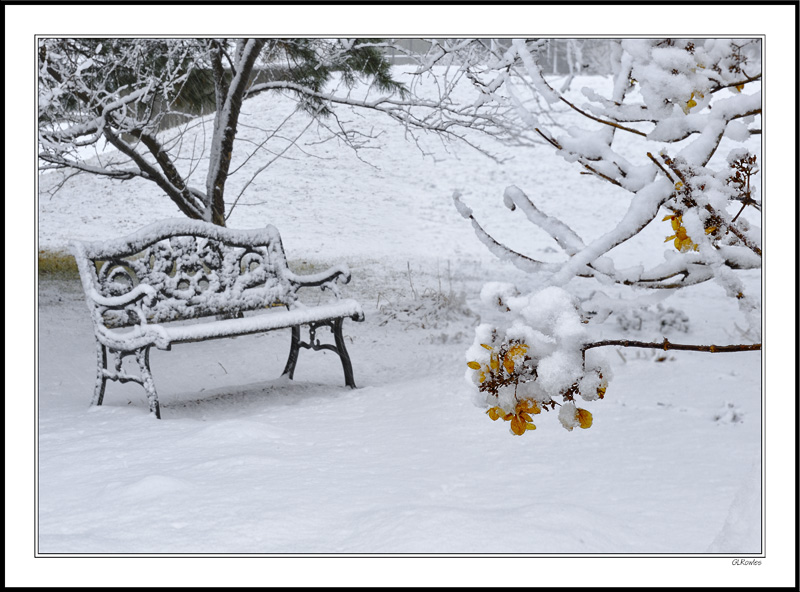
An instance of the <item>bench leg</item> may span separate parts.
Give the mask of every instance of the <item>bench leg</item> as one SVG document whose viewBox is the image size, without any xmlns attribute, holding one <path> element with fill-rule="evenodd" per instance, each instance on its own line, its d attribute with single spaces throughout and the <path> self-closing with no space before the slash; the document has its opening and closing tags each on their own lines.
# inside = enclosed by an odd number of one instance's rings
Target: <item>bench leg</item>
<svg viewBox="0 0 800 592">
<path fill-rule="evenodd" d="M 147 394 L 150 412 L 155 414 L 156 419 L 160 419 L 160 408 L 153 378 L 149 365 L 149 354 L 150 346 L 136 350 L 135 355 L 141 372 L 142 384 Z"/>
<path fill-rule="evenodd" d="M 346 385 L 354 389 L 356 388 L 350 358 L 345 346 L 345 342 L 343 337 L 342 330 L 343 319 L 336 319 L 331 325 L 336 345 L 337 353 L 341 360 L 345 377 Z"/>
<path fill-rule="evenodd" d="M 292 333 L 289 357 L 282 375 L 288 375 L 289 379 L 293 379 L 293 377 L 299 354 L 300 344 L 300 326 L 292 326 Z"/>
<path fill-rule="evenodd" d="M 94 395 L 92 401 L 93 405 L 102 405 L 107 381 L 112 380 L 124 383 L 132 381 L 141 384 L 145 390 L 148 398 L 150 412 L 154 413 L 156 417 L 160 420 L 160 408 L 153 378 L 149 365 L 149 346 L 130 352 L 125 352 L 109 349 L 97 340 L 96 344 L 97 358 L 97 372 Z M 122 370 L 123 358 L 134 354 L 140 371 L 140 376 L 131 375 Z M 115 368 L 111 371 L 108 367 L 108 356 L 109 350 L 113 356 Z"/>
<path fill-rule="evenodd" d="M 97 365 L 97 373 L 94 393 L 92 401 L 92 405 L 102 406 L 107 378 L 106 367 L 107 369 L 107 354 L 106 347 L 96 339 Z"/>
<path fill-rule="evenodd" d="M 342 363 L 346 385 L 352 388 L 356 388 L 350 358 L 345 346 L 342 330 L 343 318 L 317 324 L 313 322 L 310 326 L 310 337 L 308 343 L 301 341 L 301 331 L 300 326 L 292 326 L 292 338 L 289 356 L 283 374 L 292 379 L 298 359 L 300 348 L 319 350 L 327 349 L 333 351 L 339 356 Z M 335 345 L 321 344 L 316 338 L 316 330 L 321 325 L 329 326 L 334 336 Z"/>
</svg>

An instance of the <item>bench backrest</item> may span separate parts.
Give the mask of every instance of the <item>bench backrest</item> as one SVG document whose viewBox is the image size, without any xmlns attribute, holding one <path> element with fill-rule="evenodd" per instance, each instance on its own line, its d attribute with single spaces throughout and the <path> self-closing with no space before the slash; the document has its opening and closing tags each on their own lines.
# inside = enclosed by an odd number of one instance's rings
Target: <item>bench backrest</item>
<svg viewBox="0 0 800 592">
<path fill-rule="evenodd" d="M 122 239 L 93 242 L 73 242 L 72 246 L 86 292 L 94 291 L 104 297 L 124 296 L 141 284 L 149 285 L 156 291 L 155 299 L 142 298 L 134 305 L 119 307 L 100 306 L 89 297 L 89 304 L 96 322 L 101 322 L 108 328 L 131 326 L 142 323 L 142 313 L 148 323 L 159 323 L 228 313 L 232 314 L 275 306 L 292 304 L 296 299 L 294 286 L 287 278 L 288 267 L 280 236 L 276 228 L 271 225 L 258 230 L 233 230 L 203 222 L 177 218 L 156 223 Z"/>
</svg>

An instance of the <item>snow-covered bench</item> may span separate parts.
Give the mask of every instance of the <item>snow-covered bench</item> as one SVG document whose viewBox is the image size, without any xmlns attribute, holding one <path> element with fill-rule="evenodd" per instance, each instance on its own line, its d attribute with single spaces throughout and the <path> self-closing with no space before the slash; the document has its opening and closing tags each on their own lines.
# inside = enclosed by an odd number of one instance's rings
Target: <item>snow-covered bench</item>
<svg viewBox="0 0 800 592">
<path fill-rule="evenodd" d="M 339 299 L 337 280 L 349 283 L 350 273 L 346 266 L 337 266 L 321 273 L 299 276 L 289 270 L 279 233 L 274 226 L 256 230 L 233 230 L 198 221 L 178 219 L 163 221 L 146 227 L 127 237 L 117 240 L 90 242 L 73 241 L 72 246 L 94 325 L 97 351 L 97 376 L 92 404 L 102 405 L 107 380 L 134 381 L 143 386 L 148 396 L 150 411 L 160 418 L 159 402 L 149 363 L 151 345 L 166 351 L 174 344 L 251 334 L 286 328 L 292 331 L 290 352 L 283 374 L 293 378 L 300 348 L 332 350 L 340 357 L 347 385 L 355 389 L 352 367 L 342 334 L 342 323 L 345 318 L 363 322 L 364 312 L 358 301 Z M 329 289 L 336 299 L 324 304 L 306 306 L 297 300 L 297 290 L 310 287 Z M 126 356 L 134 356 L 140 372 L 138 376 L 124 371 L 121 364 Z M 316 335 L 317 329 L 328 326 L 333 334 L 334 344 L 321 344 Z M 301 325 L 309 328 L 309 341 L 301 341 Z M 114 363 L 109 368 L 109 353 Z"/>
</svg>

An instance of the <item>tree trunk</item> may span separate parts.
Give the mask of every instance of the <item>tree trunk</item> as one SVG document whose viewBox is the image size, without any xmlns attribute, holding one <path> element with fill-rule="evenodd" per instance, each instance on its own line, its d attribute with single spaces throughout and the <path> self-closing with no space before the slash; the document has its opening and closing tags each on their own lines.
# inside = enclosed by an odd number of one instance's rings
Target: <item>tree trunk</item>
<svg viewBox="0 0 800 592">
<path fill-rule="evenodd" d="M 265 42 L 263 39 L 250 39 L 243 42 L 242 51 L 237 51 L 236 72 L 228 88 L 223 107 L 215 116 L 215 125 L 207 184 L 207 220 L 221 226 L 225 226 L 225 213 L 224 190 L 229 171 L 235 137 L 244 94 L 247 87 L 254 64 Z"/>
</svg>

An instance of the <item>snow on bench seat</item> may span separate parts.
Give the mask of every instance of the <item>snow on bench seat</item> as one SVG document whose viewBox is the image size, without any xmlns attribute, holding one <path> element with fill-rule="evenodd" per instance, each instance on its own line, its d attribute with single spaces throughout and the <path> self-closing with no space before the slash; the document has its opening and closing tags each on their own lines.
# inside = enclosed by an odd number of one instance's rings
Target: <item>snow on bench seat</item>
<svg viewBox="0 0 800 592">
<path fill-rule="evenodd" d="M 292 379 L 300 348 L 332 350 L 341 358 L 347 386 L 355 388 L 351 364 L 342 333 L 342 321 L 347 318 L 362 322 L 364 314 L 358 301 L 339 299 L 338 282 L 349 283 L 350 273 L 345 265 L 334 266 L 325 271 L 306 275 L 295 274 L 288 267 L 279 232 L 272 226 L 251 230 L 233 230 L 194 220 L 177 219 L 163 221 L 146 227 L 122 239 L 90 242 L 73 241 L 72 245 L 94 326 L 97 345 L 97 378 L 93 404 L 102 404 L 107 379 L 141 383 L 147 392 L 151 411 L 160 418 L 159 404 L 149 365 L 149 350 L 152 346 L 168 350 L 172 344 L 193 342 L 291 328 L 292 336 L 289 358 L 283 373 Z M 298 300 L 298 290 L 318 288 L 328 291 L 334 298 L 331 302 L 310 306 Z M 132 375 L 122 370 L 122 359 L 134 355 L 141 375 Z M 329 327 L 333 335 L 335 344 L 323 344 L 315 337 L 319 327 Z M 308 327 L 309 341 L 301 341 L 300 327 Z M 113 359 L 113 368 L 109 368 L 109 353 Z"/>
<path fill-rule="evenodd" d="M 154 332 L 153 343 L 160 349 L 169 349 L 171 344 L 199 341 L 264 332 L 301 325 L 305 325 L 338 318 L 363 318 L 362 306 L 354 300 L 341 300 L 335 303 L 319 306 L 298 308 L 291 310 L 277 310 L 253 316 L 188 324 L 147 325 L 146 330 Z M 126 334 L 121 331 L 117 333 L 123 340 Z"/>
</svg>

